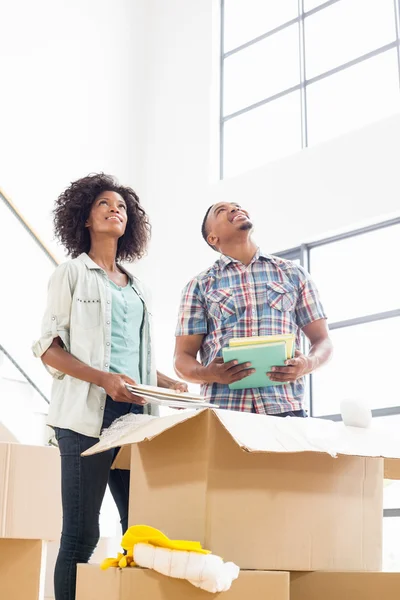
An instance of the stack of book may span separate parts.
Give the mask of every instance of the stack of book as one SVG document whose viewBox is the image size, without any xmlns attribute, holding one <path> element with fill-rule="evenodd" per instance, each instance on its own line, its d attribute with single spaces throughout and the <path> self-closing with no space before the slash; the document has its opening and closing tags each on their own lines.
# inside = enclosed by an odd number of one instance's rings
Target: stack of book
<svg viewBox="0 0 400 600">
<path fill-rule="evenodd" d="M 126 384 L 126 388 L 132 393 L 143 398 L 149 402 L 149 403 L 171 408 L 200 408 L 209 407 L 218 408 L 217 405 L 206 402 L 204 397 L 196 394 L 178 392 L 170 389 L 138 384 L 134 385 Z"/>
<path fill-rule="evenodd" d="M 235 390 L 273 386 L 285 384 L 282 382 L 271 381 L 267 374 L 275 366 L 284 366 L 286 360 L 294 357 L 295 347 L 295 334 L 283 334 L 281 335 L 255 336 L 253 337 L 231 338 L 228 347 L 223 348 L 222 352 L 224 363 L 236 360 L 240 363 L 250 363 L 255 372 L 243 379 L 229 385 L 230 389 Z"/>
</svg>

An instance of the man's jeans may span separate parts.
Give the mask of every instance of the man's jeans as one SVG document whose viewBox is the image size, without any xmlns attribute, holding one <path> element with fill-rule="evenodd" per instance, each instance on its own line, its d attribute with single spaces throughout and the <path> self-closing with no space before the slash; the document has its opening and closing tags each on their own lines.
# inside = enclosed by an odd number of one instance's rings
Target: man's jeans
<svg viewBox="0 0 400 600">
<path fill-rule="evenodd" d="M 114 449 L 98 454 L 81 458 L 82 453 L 96 443 L 98 439 L 79 434 L 67 429 L 56 428 L 55 433 L 59 446 L 61 458 L 63 520 L 61 542 L 54 575 L 55 593 L 55 600 L 75 600 L 76 578 L 76 564 L 88 562 L 99 540 L 99 515 L 106 488 L 108 483 L 118 509 L 123 534 L 128 526 L 128 514 L 130 470 L 110 469 L 118 449 Z M 107 396 L 103 422 L 103 428 L 109 427 L 114 420 L 130 412 L 140 413 L 144 411 L 141 406 L 115 402 Z"/>
<path fill-rule="evenodd" d="M 269 416 L 280 417 L 289 417 L 287 416 L 294 417 L 307 418 L 308 416 L 306 411 L 302 409 L 299 410 L 291 411 L 290 411 L 282 413 L 272 414 Z M 253 406 L 252 413 L 256 412 Z"/>
</svg>

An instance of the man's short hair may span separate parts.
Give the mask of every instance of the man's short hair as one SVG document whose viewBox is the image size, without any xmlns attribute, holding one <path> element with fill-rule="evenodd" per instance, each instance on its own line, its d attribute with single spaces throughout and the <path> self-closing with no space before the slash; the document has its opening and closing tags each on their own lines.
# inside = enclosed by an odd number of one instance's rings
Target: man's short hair
<svg viewBox="0 0 400 600">
<path fill-rule="evenodd" d="M 207 244 L 214 250 L 216 250 L 216 248 L 209 243 L 207 238 L 208 238 L 207 224 L 207 220 L 211 210 L 214 206 L 212 204 L 207 210 L 205 216 L 204 216 L 201 229 L 202 235 Z"/>
</svg>

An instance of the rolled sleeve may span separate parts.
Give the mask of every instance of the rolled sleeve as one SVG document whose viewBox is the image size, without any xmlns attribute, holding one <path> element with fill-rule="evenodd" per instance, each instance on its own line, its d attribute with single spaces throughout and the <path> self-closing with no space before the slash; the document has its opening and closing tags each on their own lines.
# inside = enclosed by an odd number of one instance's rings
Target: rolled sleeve
<svg viewBox="0 0 400 600">
<path fill-rule="evenodd" d="M 51 345 L 54 339 L 60 338 L 64 349 L 70 353 L 70 319 L 72 295 L 72 286 L 70 269 L 68 263 L 64 263 L 58 267 L 52 275 L 49 282 L 48 289 L 48 296 L 47 305 L 42 322 L 41 331 L 41 336 L 32 346 L 33 354 L 38 358 L 42 357 Z M 65 376 L 63 373 L 45 365 L 46 368 L 54 378 L 61 379 Z"/>
<path fill-rule="evenodd" d="M 303 268 L 299 267 L 299 296 L 296 308 L 296 321 L 298 326 L 302 328 L 311 323 L 320 319 L 326 319 L 327 317 L 319 297 L 319 293 L 315 284 L 308 273 Z"/>
<path fill-rule="evenodd" d="M 176 336 L 207 334 L 207 315 L 199 286 L 198 280 L 194 279 L 185 287 L 182 293 L 177 325 L 176 332 Z"/>
</svg>

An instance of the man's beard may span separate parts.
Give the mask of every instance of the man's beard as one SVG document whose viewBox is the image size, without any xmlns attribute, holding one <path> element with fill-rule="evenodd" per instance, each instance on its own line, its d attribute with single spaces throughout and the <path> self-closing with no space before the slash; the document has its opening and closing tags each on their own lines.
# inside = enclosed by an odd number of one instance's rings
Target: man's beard
<svg viewBox="0 0 400 600">
<path fill-rule="evenodd" d="M 249 221 L 247 220 L 239 227 L 239 231 L 240 230 L 244 231 L 249 230 L 253 228 L 253 224 Z"/>
</svg>

